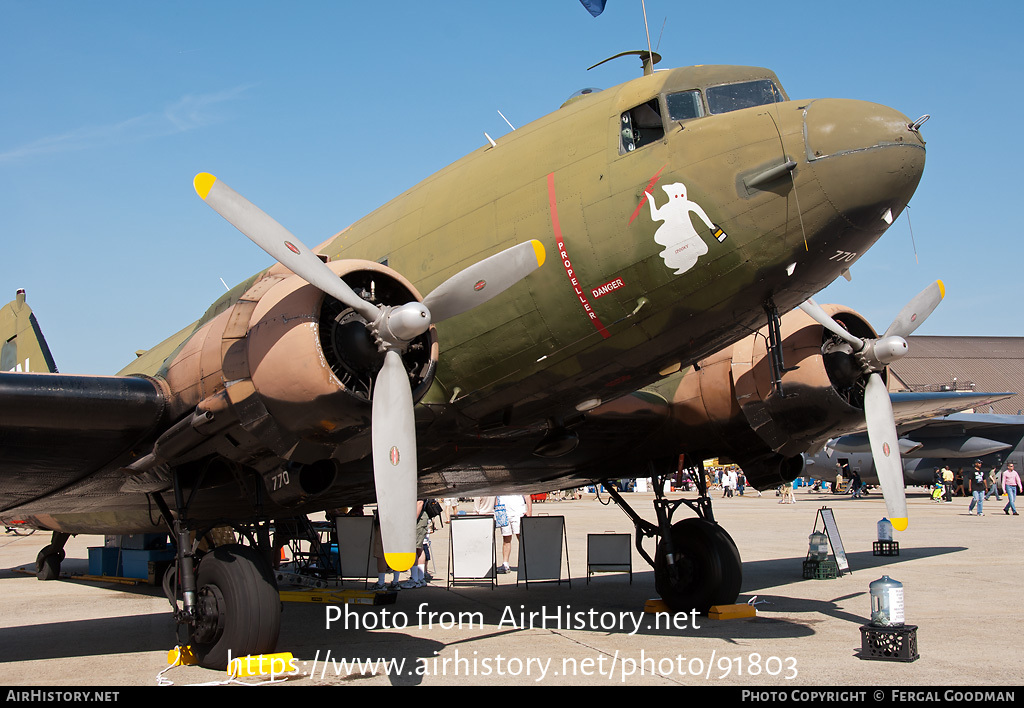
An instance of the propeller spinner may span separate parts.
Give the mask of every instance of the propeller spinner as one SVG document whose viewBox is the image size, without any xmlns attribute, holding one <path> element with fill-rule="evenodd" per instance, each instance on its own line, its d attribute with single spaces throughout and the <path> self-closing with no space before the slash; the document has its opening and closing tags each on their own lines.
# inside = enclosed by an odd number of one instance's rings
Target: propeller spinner
<svg viewBox="0 0 1024 708">
<path fill-rule="evenodd" d="M 385 357 L 377 377 L 372 399 L 371 431 L 374 476 L 385 558 L 391 569 L 399 571 L 411 568 L 415 558 L 415 511 L 417 492 L 416 436 L 411 385 L 401 357 L 411 340 L 427 331 L 432 324 L 458 315 L 488 301 L 527 276 L 545 261 L 544 245 L 535 240 L 519 244 L 470 266 L 445 281 L 420 302 L 415 301 L 395 307 L 373 304 L 361 298 L 306 246 L 279 223 L 210 173 L 199 173 L 194 180 L 195 190 L 206 203 L 266 252 L 304 280 L 359 313 Z"/>
<path fill-rule="evenodd" d="M 885 499 L 888 517 L 896 530 L 906 530 L 908 523 L 902 464 L 893 410 L 886 386 L 879 372 L 887 365 L 905 354 L 908 349 L 906 338 L 922 324 L 944 297 L 944 284 L 939 280 L 927 287 L 904 307 L 881 337 L 872 339 L 862 339 L 852 335 L 811 299 L 800 305 L 802 310 L 820 324 L 849 344 L 854 358 L 868 378 L 864 398 L 864 410 L 872 456 Z"/>
</svg>

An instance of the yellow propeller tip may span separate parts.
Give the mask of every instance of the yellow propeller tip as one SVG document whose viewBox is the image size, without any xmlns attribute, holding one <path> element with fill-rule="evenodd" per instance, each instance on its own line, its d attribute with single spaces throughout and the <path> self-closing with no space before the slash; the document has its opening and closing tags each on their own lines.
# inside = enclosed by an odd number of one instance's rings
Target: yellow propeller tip
<svg viewBox="0 0 1024 708">
<path fill-rule="evenodd" d="M 394 571 L 404 571 L 410 569 L 414 563 L 415 559 L 415 552 L 406 553 L 385 553 L 385 560 L 388 566 Z"/>
<path fill-rule="evenodd" d="M 908 528 L 909 518 L 893 518 L 889 520 L 892 524 L 894 529 L 899 531 L 903 531 Z"/>
<path fill-rule="evenodd" d="M 216 177 L 208 173 L 198 173 L 194 179 L 194 187 L 198 195 L 205 201 L 216 180 Z"/>
<path fill-rule="evenodd" d="M 536 258 L 538 263 L 538 267 L 542 266 L 545 262 L 546 256 L 545 248 L 541 242 L 537 240 L 532 240 L 531 242 L 533 246 Z"/>
<path fill-rule="evenodd" d="M 939 287 L 940 291 L 940 299 L 945 297 L 945 287 L 943 282 L 941 279 L 936 281 Z"/>
</svg>

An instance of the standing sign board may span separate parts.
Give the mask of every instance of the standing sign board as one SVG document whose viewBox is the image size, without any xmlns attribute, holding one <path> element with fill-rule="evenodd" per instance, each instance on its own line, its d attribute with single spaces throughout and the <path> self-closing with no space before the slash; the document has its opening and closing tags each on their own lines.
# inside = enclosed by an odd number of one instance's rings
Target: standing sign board
<svg viewBox="0 0 1024 708">
<path fill-rule="evenodd" d="M 335 518 L 340 566 L 340 577 L 344 579 L 361 579 L 372 578 L 377 576 L 376 560 L 372 555 L 374 529 L 372 516 L 340 516 Z"/>
<path fill-rule="evenodd" d="M 451 517 L 449 528 L 449 539 L 448 588 L 457 582 L 487 582 L 493 587 L 496 582 L 495 568 L 496 556 L 494 517 L 490 515 L 460 515 Z"/>
<path fill-rule="evenodd" d="M 849 564 L 833 513 L 832 509 L 828 507 L 823 507 L 819 510 L 818 515 L 822 520 L 825 532 L 829 539 L 836 561 L 840 573 L 847 572 L 851 572 Z M 817 519 L 814 526 L 817 531 Z"/>
<path fill-rule="evenodd" d="M 520 519 L 521 530 L 519 550 L 519 567 L 517 581 L 521 577 L 526 583 L 542 581 L 557 581 L 560 585 L 562 576 L 561 572 L 563 554 L 568 572 L 568 550 L 563 516 L 525 516 Z M 567 574 L 567 580 L 571 587 L 571 580 Z"/>
<path fill-rule="evenodd" d="M 628 572 L 630 584 L 632 583 L 632 536 L 627 533 L 609 533 L 599 534 L 593 533 L 587 535 L 587 581 L 589 585 L 591 575 L 597 572 Z"/>
</svg>

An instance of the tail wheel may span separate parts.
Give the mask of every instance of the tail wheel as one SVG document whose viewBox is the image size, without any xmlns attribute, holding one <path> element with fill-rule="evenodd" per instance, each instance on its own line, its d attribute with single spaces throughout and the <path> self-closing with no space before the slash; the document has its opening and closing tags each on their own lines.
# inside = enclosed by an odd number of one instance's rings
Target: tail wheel
<svg viewBox="0 0 1024 708">
<path fill-rule="evenodd" d="M 735 603 L 742 580 L 742 569 L 738 550 L 730 536 L 717 524 L 698 518 L 689 518 L 674 524 L 671 530 L 671 539 L 675 557 L 676 579 L 671 578 L 665 542 L 659 542 L 655 558 L 655 584 L 659 594 L 673 612 L 685 612 L 695 609 L 705 614 L 711 606 Z"/>
<path fill-rule="evenodd" d="M 218 547 L 203 557 L 199 565 L 197 580 L 197 620 L 192 632 L 192 650 L 200 664 L 208 668 L 226 669 L 230 658 L 258 654 L 272 653 L 276 646 L 280 628 L 281 603 L 272 571 L 262 556 L 251 547 L 232 544 Z"/>
</svg>

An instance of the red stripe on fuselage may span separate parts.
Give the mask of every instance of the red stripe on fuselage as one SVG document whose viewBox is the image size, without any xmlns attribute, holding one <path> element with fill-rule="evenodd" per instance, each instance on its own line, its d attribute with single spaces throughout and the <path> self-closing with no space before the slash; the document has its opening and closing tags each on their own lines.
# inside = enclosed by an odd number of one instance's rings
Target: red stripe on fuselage
<svg viewBox="0 0 1024 708">
<path fill-rule="evenodd" d="M 552 227 L 556 240 L 559 256 L 570 282 L 578 299 L 587 315 L 603 338 L 607 338 L 611 335 L 598 318 L 579 283 L 566 250 L 565 243 L 558 218 L 554 180 L 554 174 L 550 173 L 547 178 Z"/>
<path fill-rule="evenodd" d="M 646 194 L 641 199 L 631 216 L 628 222 L 630 225 L 637 217 L 642 207 L 647 199 Z M 649 193 L 653 188 L 661 174 L 667 165 L 661 169 L 651 178 L 644 192 Z"/>
</svg>

